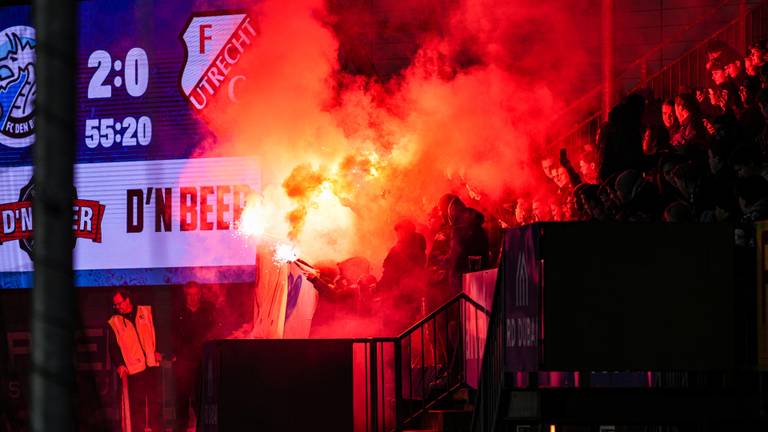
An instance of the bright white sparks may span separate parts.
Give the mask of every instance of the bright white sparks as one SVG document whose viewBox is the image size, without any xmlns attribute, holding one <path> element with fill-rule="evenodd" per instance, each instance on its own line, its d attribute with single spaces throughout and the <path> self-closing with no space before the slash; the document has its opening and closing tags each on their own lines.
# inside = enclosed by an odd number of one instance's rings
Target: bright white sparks
<svg viewBox="0 0 768 432">
<path fill-rule="evenodd" d="M 253 236 L 257 237 L 263 235 L 266 229 L 267 221 L 267 217 L 262 206 L 254 205 L 250 205 L 245 208 L 242 213 L 237 228 L 238 232 L 242 235 L 247 236 Z"/>
<path fill-rule="evenodd" d="M 278 243 L 274 245 L 274 250 L 273 261 L 277 264 L 283 264 L 293 262 L 298 259 L 298 252 L 292 244 L 288 243 Z"/>
</svg>

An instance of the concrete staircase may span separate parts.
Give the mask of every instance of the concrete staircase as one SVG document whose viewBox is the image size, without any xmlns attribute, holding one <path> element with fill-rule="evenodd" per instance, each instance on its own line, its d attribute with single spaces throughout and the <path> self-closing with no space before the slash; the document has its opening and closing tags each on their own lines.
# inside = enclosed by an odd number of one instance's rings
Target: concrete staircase
<svg viewBox="0 0 768 432">
<path fill-rule="evenodd" d="M 463 388 L 456 391 L 449 397 L 441 401 L 421 416 L 413 421 L 411 426 L 403 431 L 405 432 L 411 431 L 456 432 L 469 432 L 471 429 L 471 423 L 474 410 L 474 390 Z"/>
</svg>

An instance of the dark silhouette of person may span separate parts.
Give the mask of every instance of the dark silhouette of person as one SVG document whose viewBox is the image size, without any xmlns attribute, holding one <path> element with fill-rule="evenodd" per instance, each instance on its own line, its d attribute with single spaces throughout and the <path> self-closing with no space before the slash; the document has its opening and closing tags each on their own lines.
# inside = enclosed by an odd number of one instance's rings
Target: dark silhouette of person
<svg viewBox="0 0 768 432">
<path fill-rule="evenodd" d="M 603 124 L 598 133 L 596 146 L 598 155 L 598 177 L 602 183 L 613 175 L 629 169 L 637 169 L 643 164 L 643 137 L 644 129 L 642 123 L 645 101 L 642 95 L 634 93 L 630 95 L 621 103 L 615 106 L 609 113 L 608 121 Z"/>
<path fill-rule="evenodd" d="M 172 328 L 172 345 L 175 359 L 173 367 L 176 395 L 175 399 L 176 425 L 176 431 L 186 431 L 188 427 L 190 407 L 198 419 L 201 400 L 201 367 L 204 342 L 212 337 L 216 327 L 216 311 L 213 304 L 202 299 L 202 288 L 197 282 L 189 282 L 183 286 L 184 303 L 176 306 L 173 317 Z"/>
<path fill-rule="evenodd" d="M 402 313 L 384 315 L 388 321 L 396 321 L 386 327 L 403 330 L 405 325 L 413 323 L 420 313 L 422 300 L 425 296 L 424 289 L 425 285 L 426 243 L 424 236 L 417 232 L 414 222 L 408 220 L 401 220 L 394 227 L 397 237 L 396 243 L 389 251 L 383 262 L 383 269 L 382 276 L 378 283 L 378 291 L 386 300 L 385 309 L 397 310 Z"/>
<path fill-rule="evenodd" d="M 470 262 L 469 257 L 479 257 L 481 262 L 480 267 L 486 268 L 489 261 L 489 245 L 488 236 L 483 227 L 484 217 L 479 211 L 466 207 L 459 197 L 453 194 L 445 194 L 439 199 L 438 208 L 445 224 L 443 229 L 437 234 L 441 236 L 447 236 L 447 248 L 445 243 L 433 242 L 433 249 L 430 253 L 430 264 L 431 280 L 434 286 L 442 292 L 435 293 L 439 302 L 444 301 L 461 291 L 462 275 L 470 270 Z M 437 244 L 441 247 L 440 253 L 433 253 Z"/>
</svg>

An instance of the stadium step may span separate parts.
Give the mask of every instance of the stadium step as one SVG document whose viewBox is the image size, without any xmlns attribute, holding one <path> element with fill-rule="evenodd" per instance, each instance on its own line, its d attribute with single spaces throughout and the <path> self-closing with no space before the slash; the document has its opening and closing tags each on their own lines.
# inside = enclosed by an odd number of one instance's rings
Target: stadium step
<svg viewBox="0 0 768 432">
<path fill-rule="evenodd" d="M 470 431 L 473 411 L 469 409 L 440 409 L 438 410 L 430 410 L 428 414 L 428 422 L 432 427 L 432 429 L 438 432 L 466 432 Z"/>
</svg>

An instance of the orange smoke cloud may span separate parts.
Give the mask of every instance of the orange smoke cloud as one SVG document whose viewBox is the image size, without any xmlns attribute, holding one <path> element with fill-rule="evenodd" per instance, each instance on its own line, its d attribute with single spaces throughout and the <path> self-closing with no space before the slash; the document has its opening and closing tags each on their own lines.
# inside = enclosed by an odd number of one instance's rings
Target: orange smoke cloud
<svg viewBox="0 0 768 432">
<path fill-rule="evenodd" d="M 295 167 L 289 176 L 283 183 L 283 187 L 287 196 L 296 202 L 296 207 L 288 213 L 287 217 L 288 221 L 292 228 L 289 236 L 292 240 L 298 237 L 303 227 L 307 212 L 307 207 L 311 198 L 313 193 L 323 184 L 324 180 L 323 176 L 306 164 L 302 164 Z"/>
<path fill-rule="evenodd" d="M 386 80 L 370 75 L 356 74 L 339 64 L 339 46 L 354 46 L 353 36 L 361 33 L 343 13 L 343 2 L 325 3 L 319 0 L 265 1 L 251 11 L 260 33 L 233 72 L 247 77 L 238 86 L 237 104 L 221 97 L 205 110 L 204 120 L 217 138 L 199 151 L 205 155 L 257 155 L 265 189 L 249 202 L 271 210 L 263 213 L 266 234 L 294 241 L 307 259 L 342 259 L 359 254 L 378 264 L 394 240 L 392 225 L 404 215 L 422 221 L 442 193 L 452 191 L 480 201 L 495 201 L 506 193 L 534 195 L 545 182 L 536 158 L 541 154 L 542 136 L 548 131 L 550 116 L 564 107 L 565 83 L 577 75 L 580 55 L 575 48 L 565 49 L 566 55 L 543 58 L 541 50 L 559 50 L 567 43 L 561 36 L 572 25 L 554 3 L 543 6 L 528 0 L 499 1 L 477 0 L 426 3 L 445 6 L 430 24 L 414 25 L 418 38 L 408 64 Z M 374 18 L 370 11 L 351 10 L 351 14 Z M 391 11 L 390 18 L 404 16 L 400 11 Z"/>
</svg>

